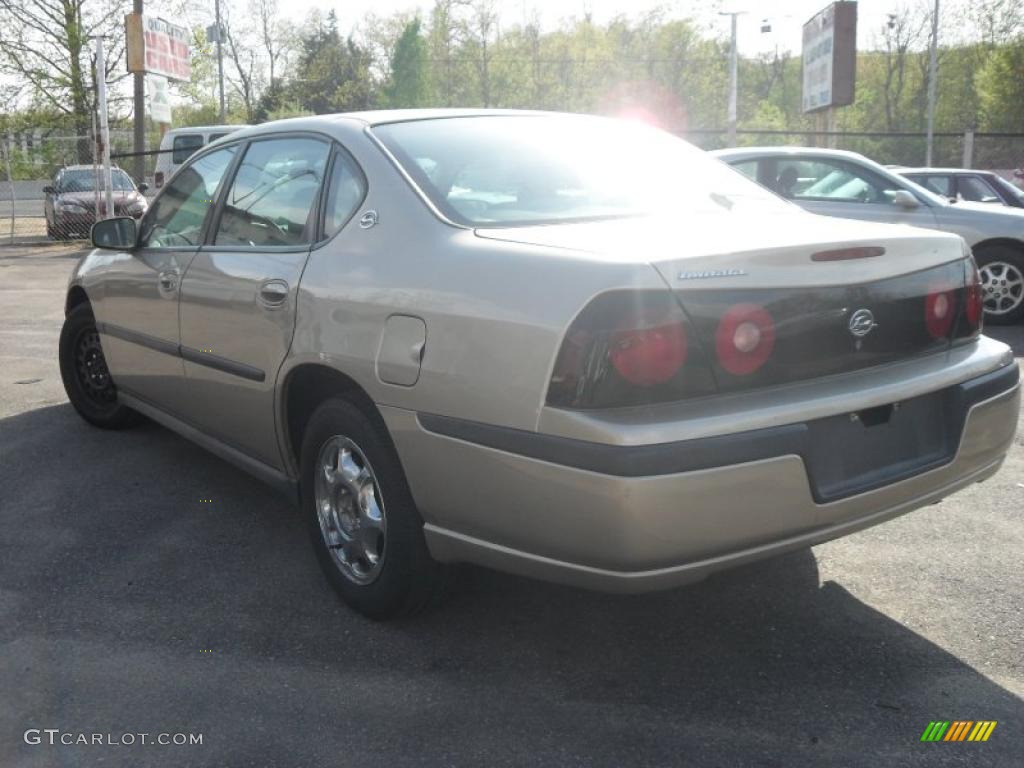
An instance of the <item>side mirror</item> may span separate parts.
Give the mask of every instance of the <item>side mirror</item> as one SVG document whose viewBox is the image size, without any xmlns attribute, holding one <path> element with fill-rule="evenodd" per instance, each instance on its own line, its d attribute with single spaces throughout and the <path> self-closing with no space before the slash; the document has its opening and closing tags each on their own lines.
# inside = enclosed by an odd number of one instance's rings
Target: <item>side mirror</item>
<svg viewBox="0 0 1024 768">
<path fill-rule="evenodd" d="M 91 237 L 93 245 L 98 248 L 118 250 L 129 250 L 136 246 L 138 235 L 136 221 L 130 217 L 117 217 L 96 222 L 91 229 Z"/>
<path fill-rule="evenodd" d="M 149 185 L 144 182 L 139 184 L 137 188 L 140 193 L 144 193 L 149 189 Z"/>
<path fill-rule="evenodd" d="M 57 189 L 52 185 L 45 185 L 43 189 L 44 194 L 55 194 Z"/>
<path fill-rule="evenodd" d="M 920 204 L 917 198 L 910 192 L 906 190 L 901 189 L 893 192 L 892 202 L 893 204 L 903 208 L 910 209 L 917 208 Z"/>
</svg>

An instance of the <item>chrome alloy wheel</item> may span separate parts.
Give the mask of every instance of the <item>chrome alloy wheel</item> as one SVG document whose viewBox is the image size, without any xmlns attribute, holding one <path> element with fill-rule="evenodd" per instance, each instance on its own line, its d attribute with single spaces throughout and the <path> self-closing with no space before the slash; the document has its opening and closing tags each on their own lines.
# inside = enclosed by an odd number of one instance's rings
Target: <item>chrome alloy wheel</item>
<svg viewBox="0 0 1024 768">
<path fill-rule="evenodd" d="M 982 285 L 982 293 L 985 311 L 992 315 L 1004 315 L 1013 311 L 1019 307 L 1024 299 L 1024 275 L 1019 268 L 1012 264 L 1001 261 L 990 261 L 979 268 Z"/>
<path fill-rule="evenodd" d="M 346 578 L 359 585 L 371 584 L 379 575 L 385 559 L 386 519 L 384 504 L 374 472 L 365 455 L 351 439 L 341 436 L 334 436 L 327 440 L 320 449 L 316 465 L 315 500 L 321 534 L 335 564 Z"/>
</svg>

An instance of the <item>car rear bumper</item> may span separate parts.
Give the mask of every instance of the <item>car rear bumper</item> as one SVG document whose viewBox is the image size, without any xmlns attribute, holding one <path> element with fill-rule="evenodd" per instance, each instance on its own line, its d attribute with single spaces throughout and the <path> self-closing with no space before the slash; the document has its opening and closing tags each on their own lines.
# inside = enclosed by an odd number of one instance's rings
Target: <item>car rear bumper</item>
<svg viewBox="0 0 1024 768">
<path fill-rule="evenodd" d="M 1011 364 L 916 398 L 942 397 L 938 412 L 950 421 L 953 438 L 946 453 L 938 438 L 922 448 L 920 460 L 891 462 L 880 468 L 852 458 L 849 463 L 855 482 L 839 483 L 845 440 L 842 423 L 857 429 L 873 429 L 850 421 L 850 411 L 765 429 L 643 446 L 615 446 L 528 433 L 510 434 L 499 444 L 490 428 L 382 407 L 425 524 L 426 536 L 433 556 L 444 561 L 469 561 L 520 574 L 607 591 L 633 592 L 664 588 L 695 581 L 716 570 L 835 538 L 932 503 L 968 484 L 985 479 L 999 468 L 1013 440 L 1020 408 L 1021 390 L 1017 365 Z M 827 426 L 826 444 L 807 436 Z M 916 415 L 907 400 L 907 415 Z"/>
</svg>

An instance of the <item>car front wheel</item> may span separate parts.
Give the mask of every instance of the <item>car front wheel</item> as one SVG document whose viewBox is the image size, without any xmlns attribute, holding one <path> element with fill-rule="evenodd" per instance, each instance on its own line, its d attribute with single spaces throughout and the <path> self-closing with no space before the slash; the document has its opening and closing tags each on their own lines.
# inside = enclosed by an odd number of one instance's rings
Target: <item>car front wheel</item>
<svg viewBox="0 0 1024 768">
<path fill-rule="evenodd" d="M 423 523 L 416 508 L 395 451 L 380 419 L 347 400 L 332 399 L 319 406 L 311 417 L 303 438 L 301 453 L 301 502 L 316 556 L 330 583 L 349 606 L 373 619 L 387 619 L 416 613 L 437 600 L 443 581 L 443 567 L 430 557 L 423 535 Z"/>
<path fill-rule="evenodd" d="M 88 304 L 79 304 L 67 315 L 61 332 L 59 344 L 59 362 L 62 379 L 69 401 L 82 418 L 97 427 L 108 429 L 121 429 L 138 423 L 143 417 L 118 401 L 116 387 L 107 365 L 91 308 Z"/>
</svg>

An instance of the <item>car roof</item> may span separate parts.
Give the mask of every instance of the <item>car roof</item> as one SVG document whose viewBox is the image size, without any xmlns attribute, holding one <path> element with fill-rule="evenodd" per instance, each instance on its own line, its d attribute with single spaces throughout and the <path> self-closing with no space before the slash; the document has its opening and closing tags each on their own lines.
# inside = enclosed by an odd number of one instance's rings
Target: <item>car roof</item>
<svg viewBox="0 0 1024 768">
<path fill-rule="evenodd" d="M 170 129 L 163 136 L 175 135 L 185 133 L 213 132 L 216 131 L 230 131 L 239 130 L 250 126 L 246 124 L 238 124 L 228 125 L 191 126 L 186 126 Z"/>
<path fill-rule="evenodd" d="M 241 138 L 265 133 L 289 130 L 327 130 L 343 122 L 356 123 L 369 127 L 392 123 L 465 117 L 516 116 L 558 116 L 579 118 L 589 116 L 572 113 L 532 110 L 497 109 L 443 108 L 436 109 L 415 109 L 373 110 L 305 116 L 278 120 L 247 127 Z"/>
<path fill-rule="evenodd" d="M 805 156 L 830 157 L 852 159 L 865 159 L 862 154 L 850 151 L 826 148 L 795 146 L 758 146 L 753 147 L 741 147 L 713 150 L 709 151 L 713 156 L 724 159 L 735 159 L 747 157 L 788 157 L 801 155 Z"/>
<path fill-rule="evenodd" d="M 929 167 L 925 168 L 905 168 L 893 169 L 902 174 L 909 173 L 924 175 L 951 174 L 991 174 L 994 172 L 975 169 L 953 168 L 946 168 Z"/>
<path fill-rule="evenodd" d="M 87 170 L 91 171 L 95 169 L 101 169 L 103 165 L 81 164 L 75 164 L 73 165 L 67 165 L 60 168 L 61 171 L 70 170 Z M 110 166 L 112 170 L 123 170 L 118 166 L 113 164 Z"/>
</svg>

